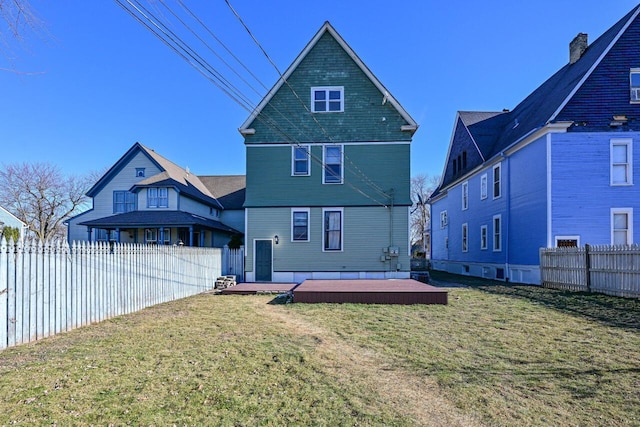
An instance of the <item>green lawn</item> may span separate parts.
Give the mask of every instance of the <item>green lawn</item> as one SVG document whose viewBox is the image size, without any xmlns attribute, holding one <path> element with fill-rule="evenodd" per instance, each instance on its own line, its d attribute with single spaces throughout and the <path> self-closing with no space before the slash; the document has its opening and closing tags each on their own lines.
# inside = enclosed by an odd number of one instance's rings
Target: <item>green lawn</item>
<svg viewBox="0 0 640 427">
<path fill-rule="evenodd" d="M 0 425 L 303 425 L 551 425 L 555 426 L 640 425 L 640 301 L 598 295 L 576 294 L 530 286 L 511 286 L 435 273 L 434 279 L 464 282 L 469 286 L 450 289 L 448 306 L 397 306 L 277 304 L 271 296 L 232 296 L 202 295 L 155 307 L 41 341 L 0 352 Z"/>
</svg>

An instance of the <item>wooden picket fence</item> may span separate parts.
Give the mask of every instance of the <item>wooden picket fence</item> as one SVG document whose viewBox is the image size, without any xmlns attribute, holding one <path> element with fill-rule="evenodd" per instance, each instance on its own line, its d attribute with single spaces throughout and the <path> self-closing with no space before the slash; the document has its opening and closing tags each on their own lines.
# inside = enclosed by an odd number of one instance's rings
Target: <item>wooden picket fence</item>
<svg viewBox="0 0 640 427">
<path fill-rule="evenodd" d="M 628 246 L 595 246 L 552 248 L 541 248 L 540 253 L 541 283 L 544 287 L 575 291 L 595 292 L 624 297 L 640 298 L 640 244 Z"/>
<path fill-rule="evenodd" d="M 221 275 L 222 249 L 173 246 L 129 244 L 111 244 L 104 242 L 67 244 L 59 242 L 53 243 L 31 242 L 15 244 L 1 240 L 0 245 L 0 349 L 37 340 L 116 316 L 134 312 L 153 305 L 194 295 L 214 288 L 216 278 Z"/>
</svg>

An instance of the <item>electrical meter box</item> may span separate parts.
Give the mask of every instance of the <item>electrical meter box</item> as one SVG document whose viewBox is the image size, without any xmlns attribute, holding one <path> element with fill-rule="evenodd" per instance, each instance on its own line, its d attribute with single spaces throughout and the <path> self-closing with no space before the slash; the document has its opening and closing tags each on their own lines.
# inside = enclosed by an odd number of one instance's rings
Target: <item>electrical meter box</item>
<svg viewBox="0 0 640 427">
<path fill-rule="evenodd" d="M 399 247 L 391 246 L 388 248 L 389 254 L 389 255 L 394 256 L 398 256 L 399 254 Z"/>
</svg>

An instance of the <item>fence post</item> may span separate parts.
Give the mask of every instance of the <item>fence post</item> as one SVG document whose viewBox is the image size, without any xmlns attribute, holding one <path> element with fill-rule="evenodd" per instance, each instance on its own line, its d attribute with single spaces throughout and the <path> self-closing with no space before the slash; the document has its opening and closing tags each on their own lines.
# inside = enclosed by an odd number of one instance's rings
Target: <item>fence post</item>
<svg viewBox="0 0 640 427">
<path fill-rule="evenodd" d="M 587 292 L 591 293 L 591 277 L 590 273 L 591 269 L 590 254 L 590 246 L 589 244 L 585 244 L 585 260 L 586 278 L 586 282 Z"/>
</svg>

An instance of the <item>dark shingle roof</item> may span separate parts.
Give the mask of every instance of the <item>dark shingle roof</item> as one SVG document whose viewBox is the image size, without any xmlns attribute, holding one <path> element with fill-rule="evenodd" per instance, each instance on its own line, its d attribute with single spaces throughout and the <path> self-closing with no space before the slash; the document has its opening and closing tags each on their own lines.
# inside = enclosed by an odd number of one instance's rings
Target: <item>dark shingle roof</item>
<svg viewBox="0 0 640 427">
<path fill-rule="evenodd" d="M 522 101 L 513 110 L 499 113 L 489 112 L 459 112 L 459 117 L 471 136 L 485 160 L 489 160 L 528 135 L 556 120 L 556 117 L 624 31 L 637 13 L 640 6 L 637 6 L 592 43 L 577 62 L 566 64 Z M 460 177 L 458 175 L 444 173 L 440 186 L 431 197 L 435 197 L 449 184 Z M 449 166 L 449 159 L 447 159 L 446 171 Z M 456 146 L 456 139 L 451 143 Z"/>
<path fill-rule="evenodd" d="M 246 180 L 246 175 L 226 175 L 224 176 L 199 176 L 199 178 L 203 184 L 207 187 L 213 196 L 221 203 L 224 208 L 233 210 L 238 209 L 242 209 L 245 200 Z"/>
<path fill-rule="evenodd" d="M 193 225 L 234 233 L 240 232 L 218 221 L 213 220 L 190 213 L 181 211 L 133 211 L 126 213 L 120 214 L 92 220 L 80 223 L 80 225 L 99 228 L 113 228 L 118 227 L 122 228 L 159 227 L 185 227 Z"/>
</svg>

